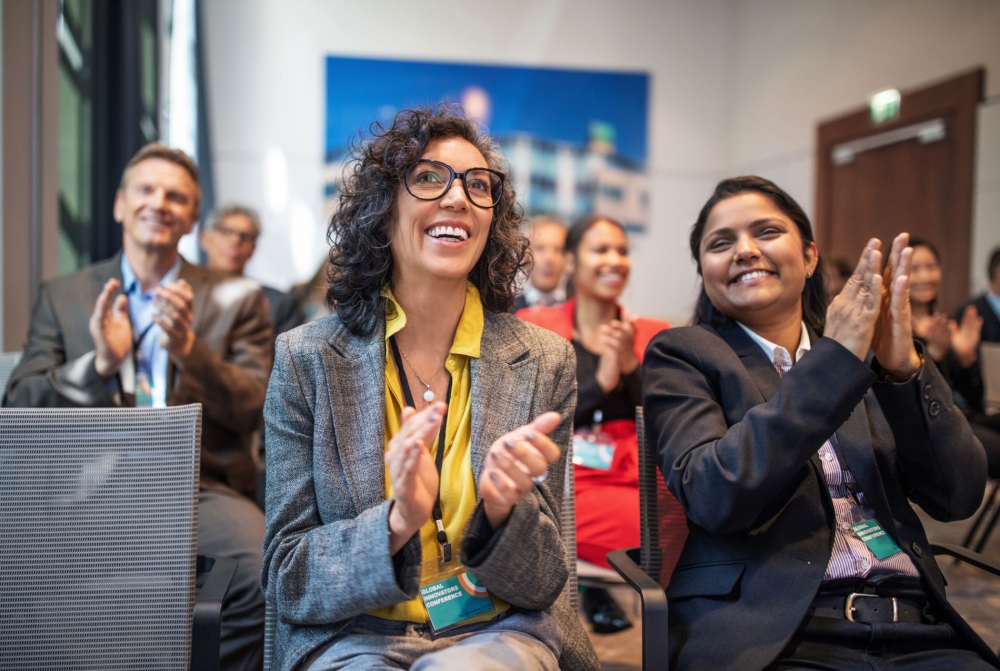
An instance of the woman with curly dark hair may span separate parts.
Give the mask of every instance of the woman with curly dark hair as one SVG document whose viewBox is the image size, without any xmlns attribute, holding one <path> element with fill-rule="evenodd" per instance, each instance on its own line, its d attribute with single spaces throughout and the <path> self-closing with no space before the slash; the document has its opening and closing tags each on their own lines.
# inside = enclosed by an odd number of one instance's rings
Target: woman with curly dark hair
<svg viewBox="0 0 1000 671">
<path fill-rule="evenodd" d="M 598 661 L 564 592 L 569 566 L 559 530 L 559 512 L 575 402 L 575 369 L 572 348 L 558 336 L 506 314 L 525 261 L 527 242 L 518 229 L 520 214 L 496 144 L 460 114 L 445 109 L 401 111 L 388 128 L 375 124 L 373 136 L 358 145 L 329 229 L 331 282 L 327 298 L 336 313 L 280 337 L 265 410 L 268 450 L 267 519 L 262 586 L 279 617 L 276 645 L 278 669 L 598 669 Z"/>
</svg>

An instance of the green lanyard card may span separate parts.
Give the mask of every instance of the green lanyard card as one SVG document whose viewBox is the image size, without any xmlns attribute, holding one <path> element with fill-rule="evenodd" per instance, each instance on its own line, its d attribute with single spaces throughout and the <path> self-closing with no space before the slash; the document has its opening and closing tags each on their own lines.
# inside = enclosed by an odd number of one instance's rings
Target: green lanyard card
<svg viewBox="0 0 1000 671">
<path fill-rule="evenodd" d="M 880 561 L 902 551 L 892 538 L 877 521 L 873 519 L 853 525 L 851 528 L 857 536 Z"/>
<path fill-rule="evenodd" d="M 604 471 L 610 470 L 613 462 L 615 451 L 615 445 L 612 439 L 599 430 L 601 425 L 597 425 L 597 431 L 593 431 L 583 428 L 577 431 L 573 437 L 572 452 L 572 462 L 576 465 Z"/>
<path fill-rule="evenodd" d="M 499 613 L 488 590 L 476 580 L 474 576 L 459 564 L 443 571 L 437 571 L 435 575 L 427 576 L 427 582 L 420 587 L 420 595 L 428 614 L 433 632 L 437 633 L 457 626 L 490 612 Z"/>
</svg>

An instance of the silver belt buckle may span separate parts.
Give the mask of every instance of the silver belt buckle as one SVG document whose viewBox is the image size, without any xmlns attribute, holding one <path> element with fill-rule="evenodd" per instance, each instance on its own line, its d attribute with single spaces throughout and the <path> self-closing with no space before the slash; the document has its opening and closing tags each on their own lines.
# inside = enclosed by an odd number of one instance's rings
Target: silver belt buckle
<svg viewBox="0 0 1000 671">
<path fill-rule="evenodd" d="M 855 622 L 853 614 L 854 606 L 854 602 L 856 598 L 884 598 L 873 594 L 855 593 L 851 593 L 847 598 L 845 605 L 845 616 L 847 620 Z M 898 602 L 896 597 L 891 597 L 893 612 L 893 617 L 892 622 L 898 622 Z"/>
</svg>

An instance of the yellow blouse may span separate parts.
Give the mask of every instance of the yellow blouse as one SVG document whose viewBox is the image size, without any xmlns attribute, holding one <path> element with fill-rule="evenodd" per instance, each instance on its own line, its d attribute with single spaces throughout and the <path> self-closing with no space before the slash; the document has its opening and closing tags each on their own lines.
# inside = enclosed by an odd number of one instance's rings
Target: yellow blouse
<svg viewBox="0 0 1000 671">
<path fill-rule="evenodd" d="M 452 377 L 452 390 L 448 411 L 445 446 L 440 483 L 440 493 L 443 523 L 457 561 L 462 533 L 478 502 L 478 494 L 471 463 L 472 412 L 471 358 L 480 356 L 480 343 L 484 324 L 483 309 L 479 292 L 470 282 L 467 286 L 465 305 L 445 367 Z M 401 427 L 401 415 L 405 401 L 388 338 L 406 326 L 406 316 L 387 286 L 382 292 L 390 301 L 393 309 L 387 310 L 385 336 L 386 340 L 385 373 L 385 449 Z M 412 600 L 371 611 L 370 615 L 392 620 L 426 622 L 429 615 L 418 596 Z M 431 517 L 419 531 L 424 563 L 440 554 L 435 523 Z M 394 495 L 387 468 L 385 478 L 387 499 Z M 509 606 L 494 596 L 494 601 L 503 611 Z M 436 438 L 431 454 L 433 458 L 438 448 Z M 495 613 L 488 613 L 478 619 L 490 619 Z"/>
</svg>

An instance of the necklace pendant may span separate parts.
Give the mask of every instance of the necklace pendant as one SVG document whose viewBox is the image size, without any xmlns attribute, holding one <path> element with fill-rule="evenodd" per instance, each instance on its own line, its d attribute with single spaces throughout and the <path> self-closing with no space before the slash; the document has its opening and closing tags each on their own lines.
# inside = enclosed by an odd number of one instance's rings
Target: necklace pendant
<svg viewBox="0 0 1000 671">
<path fill-rule="evenodd" d="M 424 392 L 423 397 L 424 401 L 429 404 L 433 402 L 435 398 L 434 392 L 429 388 Z"/>
</svg>

